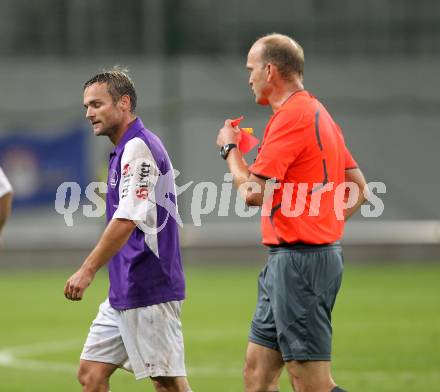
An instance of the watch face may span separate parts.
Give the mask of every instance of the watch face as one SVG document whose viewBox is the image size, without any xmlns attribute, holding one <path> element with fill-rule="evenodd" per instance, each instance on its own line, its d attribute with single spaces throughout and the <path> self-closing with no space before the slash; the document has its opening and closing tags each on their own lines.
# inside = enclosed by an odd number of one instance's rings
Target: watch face
<svg viewBox="0 0 440 392">
<path fill-rule="evenodd" d="M 229 150 L 229 145 L 225 145 L 221 147 L 220 154 L 223 159 L 225 159 L 227 156 L 227 154 Z"/>
<path fill-rule="evenodd" d="M 237 147 L 237 145 L 235 144 L 227 144 L 223 146 L 222 146 L 220 151 L 220 155 L 221 155 L 223 159 L 226 159 L 229 153 L 232 148 Z"/>
</svg>

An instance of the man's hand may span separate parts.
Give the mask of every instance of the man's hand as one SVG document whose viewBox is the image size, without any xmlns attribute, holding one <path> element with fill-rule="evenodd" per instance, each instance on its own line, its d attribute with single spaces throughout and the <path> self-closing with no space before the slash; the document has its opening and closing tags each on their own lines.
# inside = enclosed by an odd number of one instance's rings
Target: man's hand
<svg viewBox="0 0 440 392">
<path fill-rule="evenodd" d="M 97 244 L 93 250 L 85 260 L 80 269 L 67 280 L 64 290 L 64 294 L 67 299 L 76 301 L 82 299 L 84 291 L 91 283 L 97 271 L 113 257 L 126 243 L 136 226 L 134 222 L 130 220 L 116 218 L 111 220 Z"/>
<path fill-rule="evenodd" d="M 236 144 L 238 145 L 241 139 L 241 132 L 239 128 L 237 127 L 232 127 L 231 122 L 233 120 L 227 119 L 223 128 L 220 129 L 217 138 L 217 142 L 218 147 L 221 147 L 227 144 Z"/>
<path fill-rule="evenodd" d="M 66 298 L 73 301 L 77 301 L 81 300 L 86 289 L 90 284 L 94 278 L 94 274 L 89 270 L 82 268 L 80 268 L 77 272 L 72 275 L 67 281 L 64 290 L 64 294 Z"/>
</svg>

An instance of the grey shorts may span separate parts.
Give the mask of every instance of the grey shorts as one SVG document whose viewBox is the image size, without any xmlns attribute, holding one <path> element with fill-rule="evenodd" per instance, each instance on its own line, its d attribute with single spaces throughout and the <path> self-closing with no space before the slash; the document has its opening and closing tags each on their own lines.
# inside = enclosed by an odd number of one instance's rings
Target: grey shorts
<svg viewBox="0 0 440 392">
<path fill-rule="evenodd" d="M 304 361 L 323 360 L 328 362 L 331 358 L 332 328 L 331 323 L 331 313 L 342 281 L 343 265 L 342 249 L 339 242 L 327 245 L 313 245 L 297 244 L 284 247 L 276 247 L 270 248 L 268 262 L 260 274 L 258 288 L 258 301 L 249 336 L 249 341 L 281 352 L 284 362 L 293 360 Z"/>
</svg>

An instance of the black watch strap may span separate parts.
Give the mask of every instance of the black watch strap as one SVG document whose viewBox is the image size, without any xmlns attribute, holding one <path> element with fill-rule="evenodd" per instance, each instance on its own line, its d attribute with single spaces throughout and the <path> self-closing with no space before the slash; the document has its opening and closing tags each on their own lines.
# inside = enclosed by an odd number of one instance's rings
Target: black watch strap
<svg viewBox="0 0 440 392">
<path fill-rule="evenodd" d="M 232 149 L 237 147 L 237 144 L 233 143 L 229 143 L 231 144 L 227 144 L 221 147 L 220 154 L 222 158 L 226 160 L 229 154 L 229 153 Z"/>
</svg>

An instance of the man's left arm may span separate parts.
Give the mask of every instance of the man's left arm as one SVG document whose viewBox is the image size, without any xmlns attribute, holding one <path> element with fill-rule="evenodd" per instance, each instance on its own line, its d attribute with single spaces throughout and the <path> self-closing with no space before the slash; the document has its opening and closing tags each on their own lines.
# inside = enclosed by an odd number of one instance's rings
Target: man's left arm
<svg viewBox="0 0 440 392">
<path fill-rule="evenodd" d="M 345 183 L 353 183 L 358 189 L 357 198 L 355 202 L 352 207 L 348 208 L 344 211 L 344 217 L 346 221 L 353 215 L 368 198 L 369 190 L 364 176 L 361 170 L 357 167 L 355 168 L 345 169 Z"/>
<path fill-rule="evenodd" d="M 235 144 L 238 146 L 230 151 L 226 159 L 229 169 L 233 176 L 234 185 L 238 190 L 245 203 L 250 206 L 261 206 L 263 202 L 266 180 L 259 177 L 250 172 L 242 154 L 238 148 L 240 140 L 240 131 L 231 126 L 231 120 L 226 120 L 224 127 L 220 129 L 217 139 L 217 144 L 220 148 L 227 144 Z"/>
<path fill-rule="evenodd" d="M 104 265 L 122 248 L 129 238 L 136 226 L 134 222 L 130 220 L 117 218 L 110 221 L 96 246 L 85 260 L 79 270 L 70 277 L 67 281 L 64 290 L 65 297 L 71 300 L 81 300 L 86 289 L 92 281 L 97 271 Z"/>
</svg>

